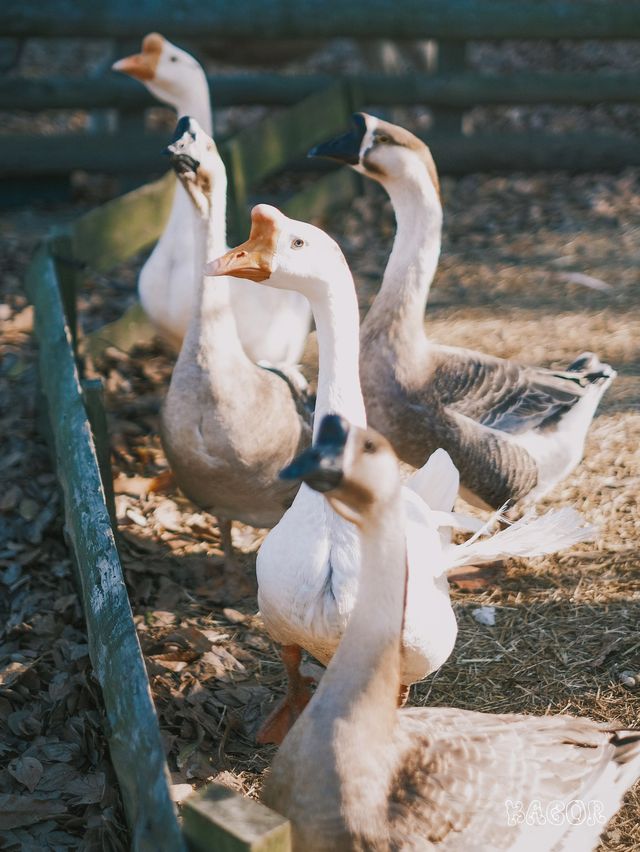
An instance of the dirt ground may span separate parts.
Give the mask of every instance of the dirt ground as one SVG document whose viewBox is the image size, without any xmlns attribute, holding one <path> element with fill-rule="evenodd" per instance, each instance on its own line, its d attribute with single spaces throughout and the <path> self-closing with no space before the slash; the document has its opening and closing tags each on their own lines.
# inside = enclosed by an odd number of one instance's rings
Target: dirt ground
<svg viewBox="0 0 640 852">
<path fill-rule="evenodd" d="M 583 463 L 545 502 L 545 507 L 572 504 L 600 529 L 596 540 L 554 557 L 509 563 L 495 584 L 465 582 L 451 589 L 460 628 L 455 650 L 445 667 L 412 689 L 411 705 L 451 705 L 493 712 L 570 713 L 637 726 L 640 706 L 640 569 L 638 531 L 640 405 L 640 170 L 617 175 L 471 176 L 444 180 L 445 231 L 442 258 L 427 312 L 427 330 L 434 339 L 540 365 L 562 366 L 588 348 L 615 367 L 619 376 L 604 399 L 591 430 Z M 78 214 L 79 207 L 35 208 L 0 214 L 0 268 L 2 276 L 0 394 L 0 533 L 0 849 L 128 849 L 122 807 L 102 734 L 99 690 L 91 676 L 82 619 L 63 536 L 58 495 L 45 446 L 35 427 L 35 375 L 30 312 L 21 288 L 24 271 L 36 241 L 52 223 Z M 171 373 L 172 357 L 160 344 L 127 355 L 111 350 L 104 364 L 121 550 L 130 596 L 160 720 L 176 798 L 209 779 L 219 779 L 254 797 L 275 750 L 254 746 L 255 729 L 283 689 L 284 681 L 276 650 L 256 615 L 254 557 L 264 533 L 237 524 L 233 534 L 245 571 L 240 577 L 225 577 L 216 520 L 163 486 L 166 464 L 157 435 L 159 406 Z M 325 225 L 342 246 L 354 271 L 363 313 L 374 295 L 393 240 L 393 214 L 381 191 L 373 186 L 347 210 L 337 211 Z M 114 318 L 133 300 L 138 263 L 102 276 L 90 275 L 80 297 L 81 321 L 86 331 Z M 640 848 L 640 792 L 637 787 L 603 839 L 602 850 L 631 852 Z M 496 626 L 483 626 L 472 615 L 479 606 L 496 607 Z"/>
</svg>

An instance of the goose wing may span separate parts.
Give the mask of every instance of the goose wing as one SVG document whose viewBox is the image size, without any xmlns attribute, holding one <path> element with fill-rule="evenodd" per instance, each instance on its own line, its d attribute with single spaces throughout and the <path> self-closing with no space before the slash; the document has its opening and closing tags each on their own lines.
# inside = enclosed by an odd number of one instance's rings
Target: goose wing
<svg viewBox="0 0 640 852">
<path fill-rule="evenodd" d="M 288 365 L 273 365 L 266 362 L 261 362 L 257 365 L 276 375 L 284 381 L 289 388 L 298 413 L 305 425 L 312 431 L 316 399 L 302 373 L 295 367 Z"/>
<path fill-rule="evenodd" d="M 402 712 L 396 736 L 400 757 L 390 792 L 389 812 L 394 834 L 428 838 L 433 844 L 447 850 L 513 849 L 522 833 L 533 829 L 516 817 L 520 802 L 525 811 L 531 803 L 539 802 L 543 812 L 550 803 L 610 799 L 610 788 L 618 787 L 617 805 L 625 791 L 620 778 L 628 785 L 640 771 L 640 732 L 615 730 L 588 720 L 569 717 L 532 717 L 516 715 L 490 715 L 448 708 L 420 708 Z M 566 827 L 566 823 L 553 832 L 548 840 L 558 841 Z M 542 842 L 537 848 L 550 849 L 554 844 Z M 623 765 L 635 761 L 631 774 Z M 613 766 L 614 771 L 605 775 L 606 770 Z"/>
<path fill-rule="evenodd" d="M 485 426 L 499 431 L 517 434 L 553 424 L 576 404 L 584 393 L 583 378 L 580 373 L 560 372 L 521 366 L 515 363 L 468 350 L 448 349 L 440 350 L 433 376 L 433 387 L 441 403 L 452 412 L 466 417 Z"/>
</svg>

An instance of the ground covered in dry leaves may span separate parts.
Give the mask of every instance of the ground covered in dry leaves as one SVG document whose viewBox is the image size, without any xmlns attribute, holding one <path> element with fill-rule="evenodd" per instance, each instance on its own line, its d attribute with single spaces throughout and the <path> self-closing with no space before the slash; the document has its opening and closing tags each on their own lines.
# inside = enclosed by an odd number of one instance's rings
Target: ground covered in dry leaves
<svg viewBox="0 0 640 852">
<path fill-rule="evenodd" d="M 445 667 L 412 690 L 411 704 L 451 705 L 494 712 L 575 713 L 637 726 L 640 706 L 640 577 L 638 508 L 640 420 L 640 170 L 618 175 L 477 176 L 444 180 L 445 232 L 442 258 L 429 305 L 426 327 L 435 340 L 473 347 L 534 364 L 563 366 L 587 348 L 618 369 L 618 378 L 605 397 L 591 431 L 583 464 L 545 503 L 549 506 L 574 505 L 601 529 L 597 539 L 553 558 L 510 562 L 494 583 L 471 577 L 452 589 L 459 625 L 457 646 Z M 2 357 L 0 368 L 0 700 L 0 849 L 128 849 L 122 808 L 102 733 L 99 691 L 91 675 L 82 617 L 73 584 L 73 569 L 64 542 L 59 500 L 45 445 L 36 428 L 36 383 L 30 312 L 20 285 L 34 243 L 51 223 L 79 213 L 78 208 L 16 211 L 0 217 Z M 176 798 L 212 777 L 256 796 L 274 749 L 255 747 L 253 734 L 285 685 L 277 653 L 256 615 L 254 564 L 262 532 L 237 525 L 233 531 L 244 573 L 225 575 L 216 521 L 167 487 L 166 464 L 157 435 L 159 406 L 171 373 L 172 355 L 159 344 L 127 354 L 110 349 L 100 367 L 106 384 L 121 554 L 132 604 L 159 716 Z M 393 239 L 393 215 L 380 189 L 368 184 L 365 196 L 325 224 L 342 245 L 354 271 L 364 312 L 375 292 Z M 116 318 L 133 301 L 138 263 L 88 279 L 79 300 L 85 331 Z M 537 110 L 474 112 L 478 127 L 497 119 L 507 126 L 570 128 L 588 126 L 594 112 Z M 637 790 L 605 836 L 602 850 L 626 852 L 640 848 L 640 799 Z M 529 67 L 540 60 L 538 54 L 506 52 L 509 62 L 487 46 L 474 48 L 483 67 Z M 605 109 L 606 123 L 635 130 L 636 113 L 623 107 Z M 495 607 L 495 626 L 483 624 L 476 618 L 479 607 Z M 566 67 L 559 55 L 544 57 L 545 67 Z M 621 51 L 622 67 L 634 67 L 638 56 Z M 599 67 L 599 53 L 590 52 L 590 67 Z"/>
<path fill-rule="evenodd" d="M 632 170 L 620 176 L 564 176 L 445 179 L 446 233 L 442 261 L 432 293 L 426 325 L 434 338 L 536 363 L 561 366 L 585 349 L 593 349 L 620 372 L 597 414 L 582 465 L 548 500 L 547 505 L 575 504 L 601 531 L 597 540 L 561 555 L 528 562 L 512 561 L 496 584 L 464 580 L 452 591 L 461 630 L 453 656 L 440 671 L 412 690 L 412 704 L 449 704 L 487 711 L 568 712 L 637 725 L 640 681 L 638 519 L 638 463 L 640 383 L 638 245 L 640 234 L 640 174 Z M 128 355 L 110 349 L 104 362 L 122 559 L 178 798 L 191 786 L 215 777 L 256 796 L 273 750 L 254 747 L 254 730 L 284 686 L 277 653 L 256 616 L 254 562 L 262 533 L 238 525 L 233 531 L 245 573 L 225 576 L 216 520 L 166 488 L 166 464 L 157 436 L 159 404 L 171 372 L 171 356 L 160 344 Z M 122 814 L 100 731 L 99 697 L 91 676 L 69 558 L 62 539 L 57 494 L 45 448 L 34 429 L 34 372 L 29 315 L 17 279 L 26 256 L 25 240 L 42 222 L 15 216 L 3 223 L 9 273 L 2 362 L 3 462 L 1 581 L 0 716 L 3 768 L 0 772 L 0 830 L 7 849 L 28 842 L 73 849 L 72 837 L 84 837 L 83 848 L 126 848 Z M 327 226 L 344 247 L 355 272 L 363 310 L 373 295 L 393 237 L 393 216 L 376 187 L 349 209 L 335 214 Z M 134 266 L 111 278 L 91 277 L 80 300 L 88 327 L 108 301 L 115 314 L 132 298 Z M 607 834 L 604 849 L 633 850 L 640 844 L 637 793 Z M 480 606 L 495 606 L 495 626 L 481 625 L 473 615 Z M 590 287 L 575 283 L 574 273 L 590 276 Z"/>
</svg>

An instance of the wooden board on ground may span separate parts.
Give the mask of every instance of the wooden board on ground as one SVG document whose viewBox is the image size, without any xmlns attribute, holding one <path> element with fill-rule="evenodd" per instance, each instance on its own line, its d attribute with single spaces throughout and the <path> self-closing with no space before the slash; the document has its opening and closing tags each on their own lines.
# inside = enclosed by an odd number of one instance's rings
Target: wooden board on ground
<svg viewBox="0 0 640 852">
<path fill-rule="evenodd" d="M 136 632 L 105 499 L 93 438 L 83 402 L 69 331 L 64 316 L 54 262 L 45 244 L 38 251 L 29 269 L 27 289 L 35 310 L 35 330 L 39 345 L 39 373 L 51 431 L 55 464 L 64 502 L 66 527 L 75 558 L 80 595 L 86 620 L 90 655 L 96 677 L 101 687 L 107 720 L 107 737 L 112 760 L 122 792 L 122 797 L 132 835 L 132 848 L 138 852 L 183 852 L 184 846 L 169 793 L 169 778 L 155 710 Z"/>
<path fill-rule="evenodd" d="M 182 809 L 185 835 L 193 852 L 291 852 L 291 827 L 287 819 L 269 808 L 222 785 L 213 783 L 205 787 L 203 791 L 185 800 Z"/>
</svg>

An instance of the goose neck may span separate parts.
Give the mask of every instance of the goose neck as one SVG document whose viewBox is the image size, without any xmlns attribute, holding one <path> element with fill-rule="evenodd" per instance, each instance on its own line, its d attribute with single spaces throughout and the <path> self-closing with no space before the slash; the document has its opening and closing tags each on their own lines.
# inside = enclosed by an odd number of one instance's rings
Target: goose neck
<svg viewBox="0 0 640 852">
<path fill-rule="evenodd" d="M 374 517 L 369 517 L 360 528 L 361 562 L 357 599 L 341 642 L 316 693 L 317 702 L 331 708 L 335 717 L 350 719 L 365 736 L 370 736 L 374 726 L 382 737 L 391 730 L 395 721 L 400 683 L 401 644 L 404 616 L 407 575 L 404 505 L 399 484 L 393 499 L 378 507 Z"/>
<path fill-rule="evenodd" d="M 359 376 L 359 313 L 353 280 L 348 270 L 343 280 L 335 280 L 328 290 L 324 290 L 322 296 L 310 299 L 317 331 L 319 358 L 318 389 L 314 420 L 314 438 L 325 413 L 337 413 L 345 417 L 355 426 L 366 427 L 366 417 Z"/>
<path fill-rule="evenodd" d="M 208 278 L 203 275 L 204 266 L 207 260 L 220 255 L 224 249 L 219 247 L 219 241 L 211 215 L 206 219 L 196 215 L 195 220 L 195 235 L 194 272 L 199 283 L 198 294 L 195 311 L 187 333 L 187 341 L 190 346 L 204 347 L 205 351 L 210 353 L 218 365 L 243 351 L 238 336 L 230 299 L 230 283 L 227 277 Z"/>
<path fill-rule="evenodd" d="M 188 116 L 195 118 L 207 135 L 213 136 L 213 129 L 212 112 L 208 84 L 203 71 L 197 85 L 191 84 L 185 87 L 183 91 L 175 97 L 171 104 L 175 109 L 179 117 Z"/>
<path fill-rule="evenodd" d="M 381 320 L 398 336 L 399 326 L 412 337 L 424 334 L 423 327 L 424 313 L 431 285 L 437 268 L 441 245 L 442 209 L 437 191 L 427 175 L 423 179 L 397 180 L 385 185 L 393 205 L 397 226 L 392 251 L 384 275 L 382 285 L 371 311 L 373 320 Z"/>
</svg>

